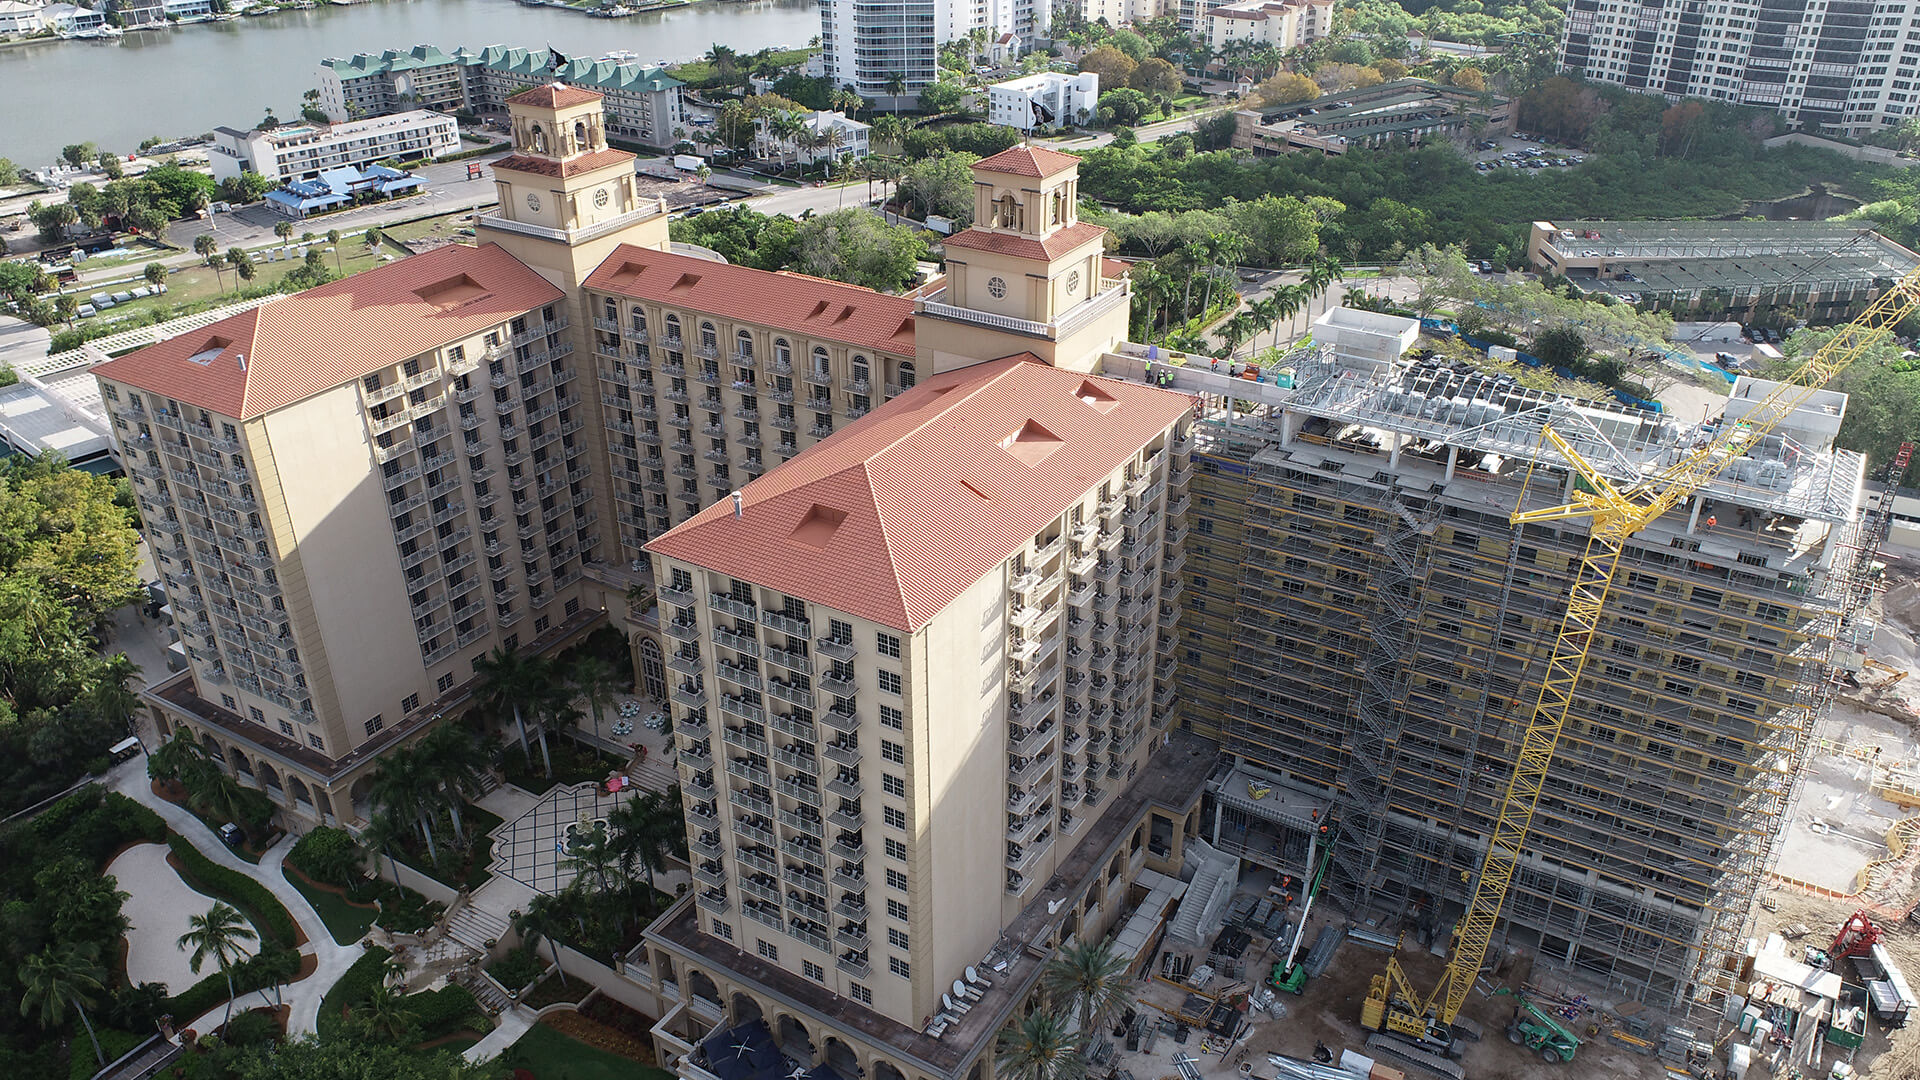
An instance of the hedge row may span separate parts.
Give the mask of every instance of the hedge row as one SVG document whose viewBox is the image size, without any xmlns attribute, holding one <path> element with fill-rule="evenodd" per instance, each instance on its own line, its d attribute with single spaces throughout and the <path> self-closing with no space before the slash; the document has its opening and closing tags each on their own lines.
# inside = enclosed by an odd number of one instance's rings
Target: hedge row
<svg viewBox="0 0 1920 1080">
<path fill-rule="evenodd" d="M 216 970 L 183 992 L 168 999 L 163 1010 L 182 1025 L 191 1023 L 202 1014 L 227 1000 L 227 981 L 225 976 Z M 271 978 L 257 974 L 259 969 L 244 961 L 234 967 L 233 980 L 236 1001 L 273 984 Z"/>
<path fill-rule="evenodd" d="M 474 995 L 463 986 L 449 985 L 437 991 L 427 991 L 407 996 L 403 1001 L 420 1026 L 420 1041 L 429 1041 L 466 1028 L 489 1030 L 485 1018 Z"/>
<path fill-rule="evenodd" d="M 367 949 L 334 984 L 324 996 L 317 1019 L 317 1032 L 323 1042 L 335 1037 L 342 1020 L 342 1009 L 364 1002 L 384 979 L 385 965 L 391 954 L 387 949 L 375 946 Z"/>
<path fill-rule="evenodd" d="M 297 940 L 296 924 L 284 905 L 265 887 L 250 877 L 218 865 L 201 853 L 184 837 L 174 833 L 166 840 L 181 868 L 181 873 L 189 885 L 204 893 L 231 904 L 247 917 L 262 937 L 263 948 L 270 943 L 285 947 L 293 946 Z"/>
<path fill-rule="evenodd" d="M 89 1080 L 101 1069 L 94 1056 L 92 1043 L 83 1030 L 74 1033 L 70 1049 L 69 1080 Z M 129 1052 L 144 1041 L 145 1036 L 106 1027 L 97 1027 L 95 1031 L 103 1054 L 110 1063 Z"/>
</svg>

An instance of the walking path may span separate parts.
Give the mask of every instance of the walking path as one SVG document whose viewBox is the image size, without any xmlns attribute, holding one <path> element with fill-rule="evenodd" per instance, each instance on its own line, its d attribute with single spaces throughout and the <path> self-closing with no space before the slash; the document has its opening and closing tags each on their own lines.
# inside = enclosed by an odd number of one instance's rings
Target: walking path
<svg viewBox="0 0 1920 1080">
<path fill-rule="evenodd" d="M 295 840 L 287 835 L 263 856 L 258 865 L 246 863 L 214 838 L 206 826 L 186 810 L 153 794 L 143 755 L 116 766 L 107 776 L 107 787 L 154 809 L 171 828 L 217 865 L 242 873 L 264 886 L 284 904 L 309 941 L 301 953 L 316 956 L 317 968 L 308 978 L 286 985 L 282 994 L 290 1009 L 288 1032 L 295 1035 L 314 1032 L 322 997 L 363 952 L 357 945 L 339 946 L 309 902 L 286 880 L 281 871 L 282 861 Z M 226 1009 L 224 1003 L 201 1018 L 175 1018 L 177 1026 L 203 1032 L 219 1022 Z"/>
<path fill-rule="evenodd" d="M 129 982 L 136 985 L 147 982 L 160 982 L 172 994 L 180 994 L 218 968 L 205 962 L 197 975 L 190 967 L 191 950 L 181 950 L 176 941 L 190 929 L 189 917 L 206 913 L 216 901 L 188 886 L 166 861 L 170 850 L 163 844 L 139 844 L 120 854 L 106 870 L 133 896 L 127 910 L 129 921 L 126 967 Z"/>
<path fill-rule="evenodd" d="M 509 1009 L 502 1012 L 497 1019 L 499 1025 L 481 1040 L 462 1054 L 465 1061 L 472 1063 L 481 1063 L 497 1057 L 519 1040 L 534 1023 L 516 1009 Z"/>
</svg>

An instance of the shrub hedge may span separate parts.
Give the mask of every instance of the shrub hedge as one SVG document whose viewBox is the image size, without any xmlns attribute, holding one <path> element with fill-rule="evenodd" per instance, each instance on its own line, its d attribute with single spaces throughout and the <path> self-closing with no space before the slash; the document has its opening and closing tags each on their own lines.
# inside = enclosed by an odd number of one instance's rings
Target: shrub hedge
<svg viewBox="0 0 1920 1080">
<path fill-rule="evenodd" d="M 265 887 L 250 877 L 218 865 L 197 850 L 183 837 L 173 833 L 167 837 L 167 843 L 180 864 L 182 876 L 196 889 L 231 904 L 247 916 L 257 931 L 263 935 L 262 948 L 270 942 L 282 946 L 293 946 L 297 940 L 296 924 L 284 905 Z"/>
<path fill-rule="evenodd" d="M 383 979 L 385 965 L 391 954 L 387 949 L 375 946 L 367 949 L 335 983 L 324 996 L 317 1019 L 317 1031 L 323 1042 L 335 1037 L 342 1022 L 342 1009 L 366 1000 Z"/>
<path fill-rule="evenodd" d="M 347 887 L 364 877 L 364 853 L 349 833 L 339 828 L 319 826 L 302 836 L 285 859 L 313 881 Z"/>
<path fill-rule="evenodd" d="M 75 1032 L 70 1048 L 69 1080 L 89 1080 L 100 1068 L 93 1054 L 92 1042 L 88 1039 L 84 1030 Z M 145 1036 L 110 1028 L 98 1027 L 96 1033 L 102 1053 L 110 1064 L 143 1042 Z"/>
<path fill-rule="evenodd" d="M 202 1014 L 227 1000 L 227 984 L 225 976 L 216 970 L 183 992 L 168 999 L 163 1011 L 173 1016 L 179 1025 L 189 1024 Z M 272 985 L 272 978 L 258 973 L 260 969 L 246 961 L 234 966 L 233 985 L 237 1000 Z M 260 953 L 294 951 L 277 949 L 269 945 Z"/>
<path fill-rule="evenodd" d="M 462 1029 L 472 1027 L 482 1031 L 489 1030 L 489 1025 L 474 995 L 464 987 L 450 984 L 437 991 L 428 991 L 406 996 L 404 1003 L 419 1025 L 421 1041 L 429 1041 Z"/>
</svg>

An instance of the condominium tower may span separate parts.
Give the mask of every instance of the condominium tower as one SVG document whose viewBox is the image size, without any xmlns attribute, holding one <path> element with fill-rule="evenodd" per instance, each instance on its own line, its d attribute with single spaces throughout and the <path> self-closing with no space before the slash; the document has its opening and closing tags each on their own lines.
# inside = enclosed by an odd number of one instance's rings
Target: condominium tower
<svg viewBox="0 0 1920 1080">
<path fill-rule="evenodd" d="M 1853 137 L 1895 126 L 1920 109 L 1920 21 L 1905 4 L 1848 0 L 1766 0 L 1716 5 L 1666 0 L 1572 0 L 1559 47 L 1559 66 L 1572 74 L 1678 100 L 1693 97 L 1774 109 L 1791 125 Z"/>
</svg>

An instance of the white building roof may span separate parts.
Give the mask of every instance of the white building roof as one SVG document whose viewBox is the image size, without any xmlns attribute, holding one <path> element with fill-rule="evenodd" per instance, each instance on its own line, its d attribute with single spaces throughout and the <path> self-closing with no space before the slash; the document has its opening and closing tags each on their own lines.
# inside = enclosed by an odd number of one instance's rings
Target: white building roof
<svg viewBox="0 0 1920 1080">
<path fill-rule="evenodd" d="M 106 434 L 81 418 L 76 407 L 52 390 L 24 381 L 0 390 L 0 437 L 23 454 L 55 449 L 72 462 L 99 456 L 112 447 Z M 80 373 L 84 382 L 93 383 L 83 369 Z M 93 399 L 98 406 L 97 388 Z"/>
</svg>

